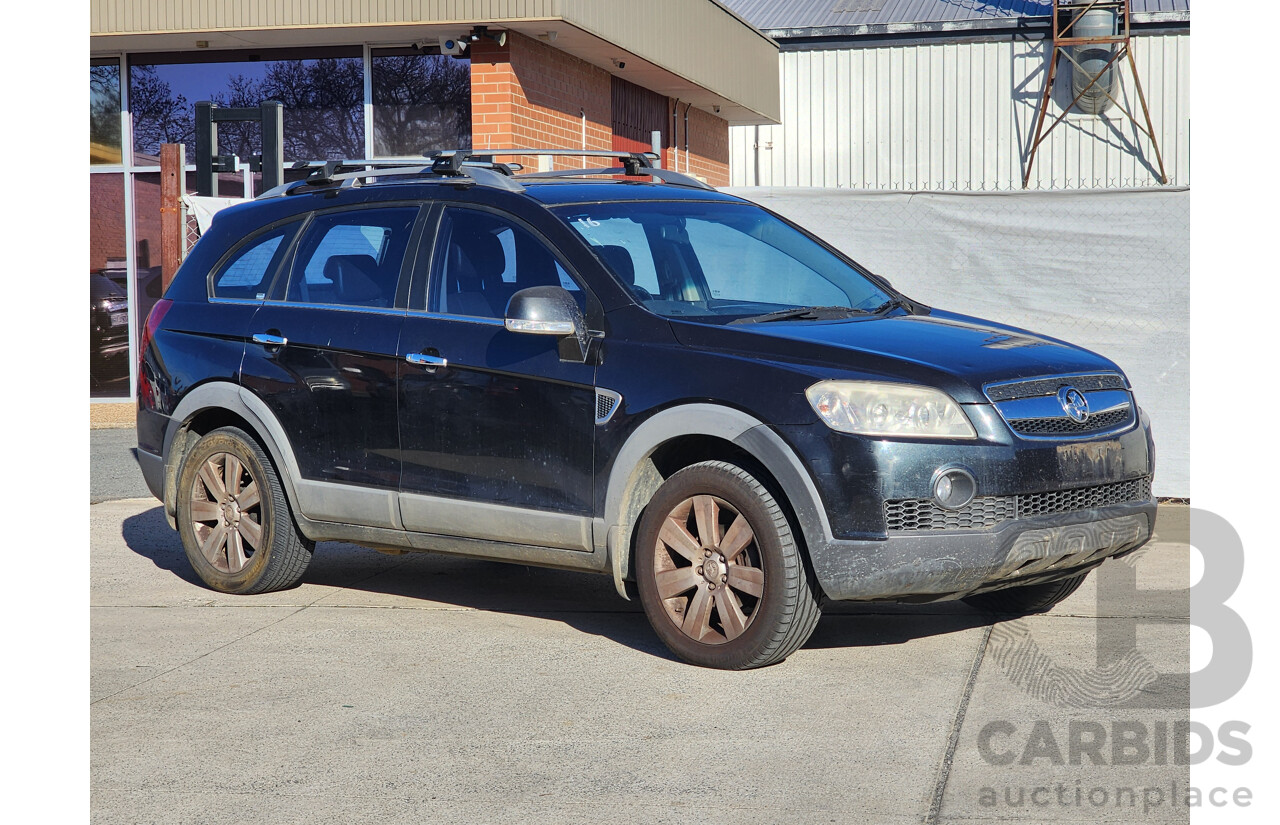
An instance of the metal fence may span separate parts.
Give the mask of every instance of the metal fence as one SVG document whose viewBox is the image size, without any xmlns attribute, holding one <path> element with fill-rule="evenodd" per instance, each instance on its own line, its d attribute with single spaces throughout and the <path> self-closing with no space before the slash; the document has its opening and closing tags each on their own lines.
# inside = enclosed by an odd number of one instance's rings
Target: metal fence
<svg viewBox="0 0 1280 825">
<path fill-rule="evenodd" d="M 1117 362 L 1129 376 L 1140 405 L 1151 415 L 1159 453 L 1154 493 L 1161 497 L 1189 497 L 1190 193 L 1186 190 L 1156 190 L 978 193 L 893 193 L 830 189 L 743 187 L 727 190 L 761 204 L 805 226 L 918 300 L 943 308 L 1003 322 L 1080 344 Z"/>
</svg>

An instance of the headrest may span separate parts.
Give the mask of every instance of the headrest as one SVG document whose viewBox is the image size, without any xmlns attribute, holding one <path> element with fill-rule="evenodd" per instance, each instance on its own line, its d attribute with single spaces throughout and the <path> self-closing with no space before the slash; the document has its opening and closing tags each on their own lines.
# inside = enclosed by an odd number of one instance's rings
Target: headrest
<svg viewBox="0 0 1280 825">
<path fill-rule="evenodd" d="M 501 243 L 494 234 L 484 231 L 469 232 L 458 227 L 453 234 L 453 243 L 482 283 L 490 282 L 501 276 L 506 268 L 505 254 Z"/>
<path fill-rule="evenodd" d="M 383 298 L 383 290 L 374 279 L 377 272 L 376 260 L 371 255 L 360 254 L 356 255 L 332 255 L 326 262 L 323 275 L 334 283 L 336 293 L 340 301 L 349 304 L 365 305 Z"/>
</svg>

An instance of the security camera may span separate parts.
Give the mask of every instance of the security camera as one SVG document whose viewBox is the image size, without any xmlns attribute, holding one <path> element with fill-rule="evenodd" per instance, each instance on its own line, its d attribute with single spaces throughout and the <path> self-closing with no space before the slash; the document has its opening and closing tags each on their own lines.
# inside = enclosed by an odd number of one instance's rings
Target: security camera
<svg viewBox="0 0 1280 825">
<path fill-rule="evenodd" d="M 459 39 L 449 38 L 440 38 L 439 43 L 440 53 L 446 55 L 459 56 L 463 54 L 469 45 L 467 41 Z"/>
</svg>

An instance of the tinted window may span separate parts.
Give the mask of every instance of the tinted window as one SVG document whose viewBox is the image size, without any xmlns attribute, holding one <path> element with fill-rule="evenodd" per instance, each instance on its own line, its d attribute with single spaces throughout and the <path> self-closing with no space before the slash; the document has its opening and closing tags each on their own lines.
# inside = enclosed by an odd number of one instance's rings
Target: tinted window
<svg viewBox="0 0 1280 825">
<path fill-rule="evenodd" d="M 303 303 L 375 307 L 391 307 L 394 303 L 398 279 L 418 210 L 414 206 L 378 209 L 365 209 L 317 216 L 308 228 L 300 244 L 287 293 L 287 300 Z"/>
<path fill-rule="evenodd" d="M 243 246 L 223 266 L 214 277 L 211 292 L 212 298 L 262 300 L 298 225 L 291 223 L 266 233 Z"/>
<path fill-rule="evenodd" d="M 738 203 L 640 202 L 565 207 L 554 210 L 590 244 L 605 265 L 653 312 L 674 317 L 693 317 L 721 322 L 797 307 L 843 307 L 866 312 L 881 307 L 890 297 L 862 273 L 804 233 L 756 206 Z"/>
<path fill-rule="evenodd" d="M 429 308 L 433 311 L 476 317 L 502 318 L 511 295 L 520 289 L 534 286 L 557 285 L 569 290 L 578 300 L 580 307 L 585 307 L 585 298 L 579 286 L 546 246 L 521 226 L 492 213 L 451 207 L 445 213 L 440 226 L 430 288 Z"/>
</svg>

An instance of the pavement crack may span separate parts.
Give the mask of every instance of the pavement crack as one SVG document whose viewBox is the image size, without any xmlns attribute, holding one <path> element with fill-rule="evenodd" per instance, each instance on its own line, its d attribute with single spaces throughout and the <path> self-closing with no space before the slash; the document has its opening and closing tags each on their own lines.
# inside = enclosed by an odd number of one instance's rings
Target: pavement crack
<svg viewBox="0 0 1280 825">
<path fill-rule="evenodd" d="M 924 825 L 934 825 L 938 822 L 942 803 L 951 768 L 970 699 L 973 692 L 990 638 L 994 626 L 988 625 L 983 631 L 951 728 L 946 749 L 939 767 L 929 808 L 923 819 Z"/>
<path fill-rule="evenodd" d="M 181 670 L 188 665 L 194 664 L 208 656 L 212 656 L 217 652 L 244 640 L 256 633 L 260 633 L 266 629 L 273 627 L 286 619 L 291 619 L 312 605 L 302 605 L 301 607 L 288 614 L 258 628 L 254 628 L 249 632 L 237 637 L 230 641 L 206 651 L 199 655 L 185 661 L 151 677 L 132 684 L 107 695 L 98 697 L 90 703 L 90 708 L 100 702 L 104 702 L 127 691 L 132 691 L 133 688 L 140 687 L 147 683 L 174 672 L 174 670 Z"/>
<path fill-rule="evenodd" d="M 250 631 L 240 636 L 188 660 L 145 679 L 90 702 L 92 706 L 188 666 L 260 632 L 275 626 L 297 615 L 313 606 L 322 596 L 296 609 L 274 621 Z"/>
</svg>

